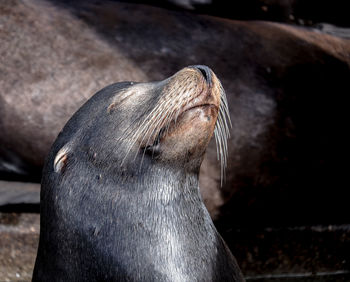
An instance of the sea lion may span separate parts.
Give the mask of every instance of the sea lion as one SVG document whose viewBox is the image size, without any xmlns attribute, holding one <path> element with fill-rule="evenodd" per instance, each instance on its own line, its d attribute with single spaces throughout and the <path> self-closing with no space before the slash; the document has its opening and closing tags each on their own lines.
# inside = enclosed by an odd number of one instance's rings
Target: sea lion
<svg viewBox="0 0 350 282">
<path fill-rule="evenodd" d="M 88 280 L 96 281 L 244 281 L 243 277 L 233 256 L 216 229 L 201 198 L 199 190 L 199 170 L 207 146 L 214 132 L 218 146 L 218 155 L 221 159 L 222 172 L 225 166 L 226 145 L 229 129 L 229 116 L 225 94 L 220 82 L 211 69 L 205 66 L 189 66 L 169 78 L 159 82 L 145 83 L 124 82 L 111 85 L 98 92 L 70 119 L 54 143 L 44 167 L 41 192 L 41 226 L 38 252 L 33 275 L 33 281 L 49 280 L 66 281 Z"/>
</svg>

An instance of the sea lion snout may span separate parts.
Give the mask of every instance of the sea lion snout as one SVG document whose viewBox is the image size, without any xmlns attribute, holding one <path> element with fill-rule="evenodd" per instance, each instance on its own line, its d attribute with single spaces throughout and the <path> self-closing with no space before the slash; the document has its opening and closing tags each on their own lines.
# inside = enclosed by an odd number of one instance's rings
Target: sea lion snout
<svg viewBox="0 0 350 282">
<path fill-rule="evenodd" d="M 196 66 L 191 66 L 182 70 L 180 73 L 183 71 L 188 78 L 184 80 L 184 84 L 191 84 L 192 92 L 187 102 L 182 107 L 181 113 L 185 112 L 193 108 L 211 106 L 215 107 L 219 110 L 221 99 L 221 95 L 223 91 L 221 84 L 214 73 L 209 67 L 202 65 L 194 65 Z M 213 116 L 214 124 L 216 120 L 217 113 Z M 195 71 L 193 74 L 193 69 Z"/>
<path fill-rule="evenodd" d="M 143 124 L 142 134 L 138 134 L 138 139 L 140 144 L 139 149 L 145 149 L 152 157 L 156 157 L 160 161 L 164 161 L 172 163 L 175 159 L 177 163 L 187 164 L 197 158 L 199 165 L 209 141 L 213 135 L 217 120 L 220 124 L 217 126 L 223 126 L 222 121 L 226 119 L 225 109 L 226 103 L 225 94 L 220 82 L 214 73 L 209 67 L 202 65 L 187 66 L 169 78 L 159 83 L 164 87 L 161 92 L 152 92 L 159 97 L 157 102 Z"/>
</svg>

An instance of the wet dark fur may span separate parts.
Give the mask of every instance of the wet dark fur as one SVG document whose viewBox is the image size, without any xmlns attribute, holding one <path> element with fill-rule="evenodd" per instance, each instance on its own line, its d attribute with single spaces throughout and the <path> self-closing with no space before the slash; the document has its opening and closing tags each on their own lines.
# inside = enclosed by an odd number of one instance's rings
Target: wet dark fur
<svg viewBox="0 0 350 282">
<path fill-rule="evenodd" d="M 39 247 L 32 281 L 222 281 L 241 281 L 243 278 L 234 258 L 216 230 L 199 194 L 198 181 L 199 168 L 202 158 L 193 160 L 185 165 L 183 160 L 179 160 L 177 165 L 159 161 L 147 151 L 140 167 L 142 154 L 130 154 L 121 169 L 119 165 L 125 154 L 125 149 L 131 140 L 115 143 L 116 138 L 128 124 L 130 116 L 140 120 L 155 105 L 164 86 L 164 82 L 155 83 L 147 99 L 130 109 L 119 108 L 112 111 L 108 107 L 120 91 L 138 85 L 126 82 L 114 84 L 105 88 L 93 96 L 69 121 L 55 142 L 47 159 L 43 173 L 41 197 L 41 230 Z M 67 146 L 67 157 L 59 173 L 55 173 L 53 164 L 58 151 Z"/>
</svg>

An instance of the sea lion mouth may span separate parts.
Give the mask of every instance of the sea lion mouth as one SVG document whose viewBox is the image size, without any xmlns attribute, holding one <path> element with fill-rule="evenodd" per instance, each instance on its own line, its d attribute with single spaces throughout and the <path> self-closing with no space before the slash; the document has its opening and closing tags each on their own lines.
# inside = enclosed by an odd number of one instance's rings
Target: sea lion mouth
<svg viewBox="0 0 350 282">
<path fill-rule="evenodd" d="M 216 109 L 220 109 L 219 108 L 217 105 L 210 103 L 205 103 L 207 104 L 196 105 L 184 110 L 183 113 L 191 110 L 197 108 L 208 107 L 212 107 Z"/>
<path fill-rule="evenodd" d="M 176 128 L 177 123 L 179 122 L 186 113 L 199 109 L 212 108 L 214 109 L 216 113 L 219 111 L 219 106 L 211 103 L 206 103 L 204 104 L 188 105 L 181 111 L 180 112 L 176 119 L 174 119 L 168 124 L 162 127 L 157 134 L 157 136 L 153 139 L 153 143 L 151 144 L 145 144 L 140 148 L 148 151 L 150 150 L 154 151 L 152 153 L 156 152 L 159 147 L 159 144 L 162 142 L 163 138 L 166 138 L 167 134 Z"/>
<path fill-rule="evenodd" d="M 182 117 L 187 113 L 195 110 L 202 109 L 211 108 L 215 110 L 216 115 L 219 110 L 219 106 L 212 103 L 203 103 L 205 104 L 192 105 L 185 107 L 179 114 L 175 122 L 181 120 Z M 216 119 L 216 116 L 215 117 Z"/>
</svg>

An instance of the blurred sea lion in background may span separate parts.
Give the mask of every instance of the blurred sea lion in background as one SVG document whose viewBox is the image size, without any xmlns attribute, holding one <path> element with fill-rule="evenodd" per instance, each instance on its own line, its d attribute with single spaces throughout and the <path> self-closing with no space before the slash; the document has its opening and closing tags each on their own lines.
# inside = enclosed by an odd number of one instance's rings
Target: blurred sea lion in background
<svg viewBox="0 0 350 282">
<path fill-rule="evenodd" d="M 283 224 L 342 221 L 345 217 L 346 197 L 341 185 L 345 180 L 339 160 L 346 140 L 341 129 L 345 127 L 344 97 L 349 91 L 350 41 L 329 35 L 313 29 L 266 22 L 243 22 L 171 11 L 147 6 L 115 2 L 57 1 L 26 1 L 1 2 L 1 17 L 2 25 L 0 49 L 2 53 L 0 107 L 0 162 L 3 178 L 21 175 L 23 179 L 39 180 L 44 158 L 57 134 L 74 111 L 102 86 L 117 81 L 129 80 L 140 81 L 162 80 L 184 66 L 202 63 L 214 68 L 226 90 L 232 123 L 226 180 L 220 189 L 220 169 L 214 144 L 209 144 L 202 168 L 200 184 L 204 200 L 213 218 L 220 219 L 221 230 L 229 229 L 234 224 Z M 324 206 L 332 207 L 330 212 L 324 210 Z M 298 127 L 298 145 L 295 139 Z"/>
</svg>

